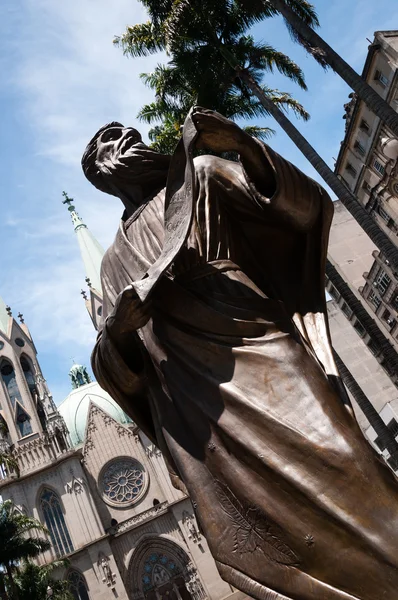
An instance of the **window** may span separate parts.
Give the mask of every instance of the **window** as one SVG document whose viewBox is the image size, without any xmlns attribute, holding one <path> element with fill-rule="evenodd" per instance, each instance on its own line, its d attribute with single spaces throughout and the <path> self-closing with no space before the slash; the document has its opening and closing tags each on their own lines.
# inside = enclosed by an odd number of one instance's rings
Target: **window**
<svg viewBox="0 0 398 600">
<path fill-rule="evenodd" d="M 336 288 L 332 285 L 330 286 L 329 292 L 333 299 L 338 302 L 340 299 L 340 295 Z"/>
<path fill-rule="evenodd" d="M 16 421 L 21 437 L 24 437 L 31 434 L 33 432 L 32 427 L 30 421 L 30 417 L 27 413 L 17 401 L 16 406 Z"/>
<path fill-rule="evenodd" d="M 144 593 L 157 588 L 172 580 L 181 573 L 181 566 L 171 557 L 166 554 L 155 551 L 152 551 L 146 558 L 141 577 L 142 585 Z"/>
<path fill-rule="evenodd" d="M 391 431 L 392 435 L 396 438 L 398 435 L 398 425 L 397 420 L 393 418 L 387 425 L 388 429 Z M 374 442 L 382 452 L 385 449 L 385 445 L 381 441 L 380 437 L 377 437 Z"/>
<path fill-rule="evenodd" d="M 3 360 L 0 367 L 1 376 L 4 383 L 5 384 L 10 401 L 13 408 L 15 407 L 15 402 L 18 401 L 23 406 L 23 402 L 16 380 L 16 376 L 15 371 L 13 365 L 9 361 Z"/>
<path fill-rule="evenodd" d="M 16 338 L 15 341 L 16 345 L 20 347 L 23 347 L 25 344 L 24 340 L 23 340 L 20 338 Z"/>
<path fill-rule="evenodd" d="M 382 87 L 386 87 L 388 85 L 389 81 L 387 77 L 379 70 L 376 70 L 374 78 Z"/>
<path fill-rule="evenodd" d="M 104 500 L 111 504 L 118 505 L 128 506 L 134 503 L 141 497 L 145 490 L 147 481 L 147 477 L 141 464 L 132 458 L 126 457 L 113 460 L 104 467 L 102 474 L 99 479 Z"/>
<path fill-rule="evenodd" d="M 383 313 L 382 318 L 387 324 L 390 328 L 391 328 L 395 327 L 396 323 L 396 320 L 390 312 L 389 310 L 385 310 Z"/>
<path fill-rule="evenodd" d="M 360 322 L 359 320 L 356 320 L 353 326 L 354 328 L 360 336 L 360 337 L 364 337 L 366 335 L 366 331 L 364 327 Z"/>
<path fill-rule="evenodd" d="M 384 295 L 388 288 L 391 282 L 391 278 L 388 276 L 386 272 L 381 269 L 378 274 L 374 282 L 374 286 L 377 287 L 377 288 L 381 295 Z"/>
<path fill-rule="evenodd" d="M 87 587 L 86 581 L 83 575 L 79 572 L 75 570 L 71 570 L 68 575 L 67 578 L 69 585 L 69 589 L 75 600 L 90 600 Z"/>
<path fill-rule="evenodd" d="M 33 396 L 33 392 L 36 392 L 36 384 L 34 375 L 30 364 L 26 357 L 22 356 L 20 359 L 20 363 L 27 383 L 30 391 Z"/>
<path fill-rule="evenodd" d="M 393 229 L 395 225 L 395 221 L 394 220 L 389 214 L 382 206 L 379 206 L 377 210 L 378 213 L 382 219 L 386 222 L 387 226 L 391 229 Z"/>
<path fill-rule="evenodd" d="M 364 180 L 362 184 L 362 188 L 368 193 L 370 193 L 372 189 L 369 183 L 365 180 Z"/>
<path fill-rule="evenodd" d="M 362 131 L 368 134 L 370 134 L 370 127 L 366 120 L 364 119 L 362 119 L 359 126 Z"/>
<path fill-rule="evenodd" d="M 382 218 L 382 219 L 388 223 L 389 222 L 391 218 L 387 211 L 385 211 L 380 205 L 378 208 L 378 213 Z"/>
<path fill-rule="evenodd" d="M 385 171 L 385 167 L 384 166 L 378 159 L 374 159 L 373 166 L 374 168 L 379 174 L 384 175 Z"/>
<path fill-rule="evenodd" d="M 357 175 L 357 171 L 354 166 L 350 163 L 349 162 L 346 164 L 346 168 L 347 172 L 354 177 Z"/>
<path fill-rule="evenodd" d="M 398 311 L 398 289 L 397 287 L 392 298 L 390 302 L 392 307 L 394 309 Z"/>
<path fill-rule="evenodd" d="M 341 309 L 342 311 L 349 320 L 351 318 L 353 313 L 352 311 L 346 303 L 347 302 L 343 302 L 342 306 L 341 304 Z"/>
<path fill-rule="evenodd" d="M 371 351 L 374 356 L 378 355 L 380 351 L 380 348 L 378 344 L 376 343 L 371 339 L 370 338 L 368 345 L 369 350 Z"/>
<path fill-rule="evenodd" d="M 373 304 L 377 311 L 381 304 L 381 300 L 379 296 L 372 290 L 371 290 L 368 296 L 368 300 Z"/>
<path fill-rule="evenodd" d="M 354 148 L 357 152 L 359 154 L 362 156 L 365 156 L 366 152 L 366 150 L 359 140 L 356 140 L 355 144 L 354 142 Z"/>
<path fill-rule="evenodd" d="M 53 491 L 49 489 L 45 489 L 41 494 L 40 503 L 46 526 L 50 533 L 50 536 L 53 547 L 58 558 L 63 556 L 73 551 L 74 549 L 65 521 L 60 501 L 58 495 Z"/>
</svg>

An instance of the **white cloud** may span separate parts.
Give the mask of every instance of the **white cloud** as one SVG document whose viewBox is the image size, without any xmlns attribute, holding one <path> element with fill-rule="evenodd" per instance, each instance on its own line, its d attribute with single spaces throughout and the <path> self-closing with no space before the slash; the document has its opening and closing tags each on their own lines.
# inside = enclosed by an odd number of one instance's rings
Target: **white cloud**
<svg viewBox="0 0 398 600">
<path fill-rule="evenodd" d="M 68 214 L 61 204 L 61 193 L 65 188 L 76 200 L 76 206 L 93 232 L 106 248 L 114 237 L 122 207 L 117 200 L 101 194 L 86 182 L 80 169 L 80 159 L 85 145 L 99 127 L 113 119 L 136 126 L 145 133 L 147 126 L 142 126 L 134 119 L 140 107 L 152 99 L 152 92 L 144 87 L 137 76 L 143 71 L 150 71 L 159 60 L 159 56 L 130 61 L 112 43 L 113 37 L 123 32 L 127 24 L 142 22 L 146 18 L 141 5 L 135 0 L 71 0 L 63 3 L 52 0 L 22 0 L 23 7 L 10 4 L 5 13 L 7 20 L 3 42 L 7 43 L 7 61 L 0 57 L 5 85 L 14 91 L 18 101 L 15 111 L 21 131 L 26 135 L 31 152 L 29 161 L 13 181 L 14 189 L 20 188 L 21 203 L 8 202 L 3 224 L 9 232 L 7 239 L 8 272 L 2 274 L 1 293 L 13 307 L 15 313 L 22 310 L 38 347 L 51 369 L 53 364 L 65 364 L 65 379 L 70 357 L 86 355 L 86 364 L 95 339 L 95 334 L 79 290 L 85 286 L 83 266 Z M 46 370 L 48 382 L 58 389 L 64 389 L 64 384 Z"/>
</svg>

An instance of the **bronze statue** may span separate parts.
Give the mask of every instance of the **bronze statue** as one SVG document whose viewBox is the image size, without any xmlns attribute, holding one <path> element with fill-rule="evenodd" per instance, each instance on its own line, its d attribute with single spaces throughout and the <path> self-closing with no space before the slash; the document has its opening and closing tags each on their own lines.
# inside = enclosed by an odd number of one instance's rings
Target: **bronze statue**
<svg viewBox="0 0 398 600">
<path fill-rule="evenodd" d="M 105 255 L 102 270 L 105 319 L 91 360 L 98 381 L 166 455 L 175 485 L 186 486 L 222 577 L 235 587 L 260 600 L 395 600 L 398 596 L 398 489 L 395 477 L 366 442 L 356 422 L 333 361 L 324 297 L 324 271 L 333 204 L 323 189 L 280 156 L 217 113 L 196 107 L 186 119 L 183 138 L 171 159 L 145 147 L 138 132 L 115 122 L 101 129 L 87 147 L 82 162 L 85 175 L 100 190 L 119 197 L 126 209 L 114 242 Z M 192 159 L 193 148 L 239 153 L 240 163 L 205 155 Z"/>
</svg>

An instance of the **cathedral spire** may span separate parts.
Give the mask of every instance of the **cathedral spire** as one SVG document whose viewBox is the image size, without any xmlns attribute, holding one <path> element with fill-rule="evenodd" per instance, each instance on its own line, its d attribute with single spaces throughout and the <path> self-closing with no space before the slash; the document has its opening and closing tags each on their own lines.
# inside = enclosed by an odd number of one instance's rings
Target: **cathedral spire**
<svg viewBox="0 0 398 600">
<path fill-rule="evenodd" d="M 70 213 L 75 233 L 76 233 L 83 262 L 86 274 L 86 281 L 89 280 L 89 286 L 101 293 L 100 272 L 101 263 L 104 253 L 103 248 L 95 238 L 77 213 L 73 203 L 73 199 L 69 197 L 65 191 L 63 193 L 64 198 L 63 203 L 67 205 Z"/>
</svg>

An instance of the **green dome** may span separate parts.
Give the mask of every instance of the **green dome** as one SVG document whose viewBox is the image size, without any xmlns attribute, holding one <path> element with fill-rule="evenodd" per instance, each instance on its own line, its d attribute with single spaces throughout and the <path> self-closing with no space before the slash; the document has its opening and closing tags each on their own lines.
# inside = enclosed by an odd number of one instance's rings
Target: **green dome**
<svg viewBox="0 0 398 600">
<path fill-rule="evenodd" d="M 113 419 L 122 424 L 127 424 L 132 422 L 117 404 L 100 386 L 97 382 L 91 382 L 73 389 L 64 401 L 58 406 L 58 410 L 65 422 L 70 434 L 71 441 L 73 446 L 78 446 L 83 443 L 88 415 L 90 402 L 93 402 L 110 415 Z"/>
</svg>

